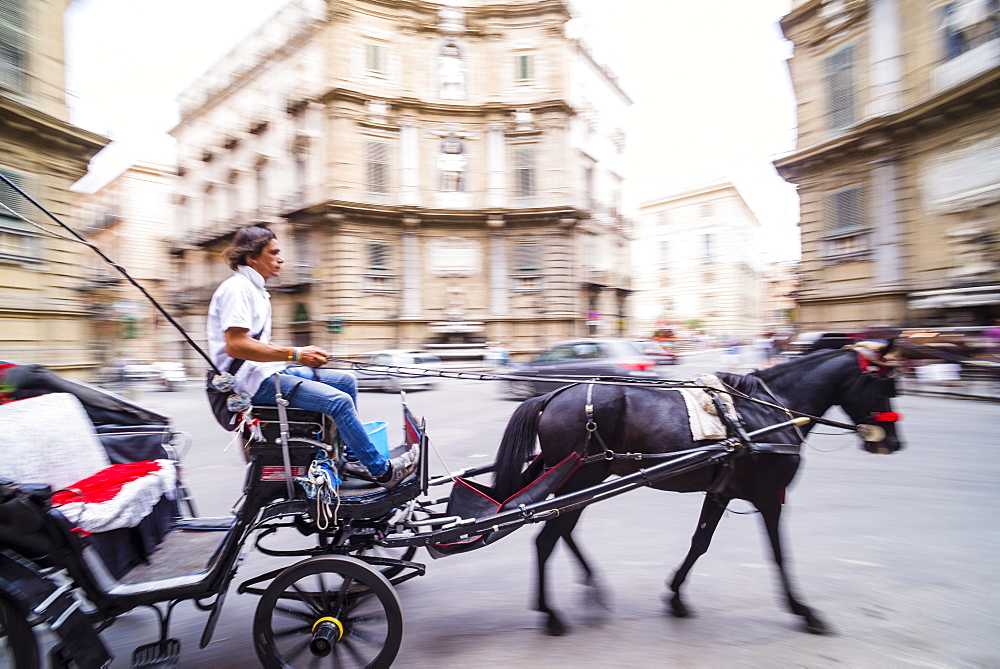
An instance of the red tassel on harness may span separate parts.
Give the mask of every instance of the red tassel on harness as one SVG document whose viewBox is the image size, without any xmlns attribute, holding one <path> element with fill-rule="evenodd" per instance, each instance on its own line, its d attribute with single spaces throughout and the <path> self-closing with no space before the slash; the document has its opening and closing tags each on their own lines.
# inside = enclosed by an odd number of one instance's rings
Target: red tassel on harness
<svg viewBox="0 0 1000 669">
<path fill-rule="evenodd" d="M 889 412 L 884 412 L 876 413 L 873 418 L 877 422 L 897 422 L 903 418 L 898 412 Z"/>
</svg>

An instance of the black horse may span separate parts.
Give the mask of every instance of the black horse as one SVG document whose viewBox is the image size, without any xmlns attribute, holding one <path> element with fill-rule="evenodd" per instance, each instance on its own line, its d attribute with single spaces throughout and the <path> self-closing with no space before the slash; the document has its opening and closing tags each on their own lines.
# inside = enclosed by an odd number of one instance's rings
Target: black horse
<svg viewBox="0 0 1000 669">
<path fill-rule="evenodd" d="M 541 448 L 541 463 L 550 468 L 575 451 L 585 456 L 609 450 L 618 453 L 668 453 L 695 447 L 683 398 L 676 392 L 651 386 L 587 384 L 583 383 L 524 401 L 513 414 L 499 446 L 494 487 L 499 499 L 507 498 L 539 474 L 540 465 L 522 470 L 522 465 L 535 449 L 536 436 Z M 895 393 L 892 364 L 881 356 L 890 345 L 880 341 L 855 350 L 823 350 L 745 376 L 721 373 L 716 374 L 732 391 L 736 410 L 749 431 L 790 419 L 786 411 L 746 399 L 754 398 L 819 418 L 832 406 L 840 405 L 856 425 L 876 425 L 883 428 L 871 430 L 864 447 L 871 452 L 888 453 L 901 449 L 889 400 Z M 674 616 L 685 617 L 689 613 L 679 591 L 695 561 L 707 551 L 715 529 L 731 499 L 745 499 L 760 511 L 791 612 L 803 617 L 807 630 L 823 634 L 827 628 L 819 616 L 795 595 L 783 561 L 778 527 L 784 490 L 793 479 L 801 461 L 796 447 L 813 424 L 799 430 L 791 428 L 767 436 L 767 442 L 794 445 L 780 453 L 743 453 L 733 458 L 727 471 L 723 465 L 710 466 L 658 482 L 654 488 L 682 492 L 708 491 L 687 557 L 670 580 L 670 609 Z M 585 583 L 596 588 L 593 573 L 571 536 L 583 509 L 566 512 L 545 524 L 536 539 L 538 566 L 538 596 L 536 608 L 547 616 L 547 631 L 556 636 L 567 629 L 546 599 L 545 565 L 558 540 L 563 538 L 585 572 Z M 641 463 L 624 459 L 595 459 L 581 466 L 560 490 L 562 494 L 593 486 L 612 474 L 624 475 L 637 471 Z M 586 404 L 593 406 L 591 419 L 598 429 L 588 439 Z"/>
</svg>

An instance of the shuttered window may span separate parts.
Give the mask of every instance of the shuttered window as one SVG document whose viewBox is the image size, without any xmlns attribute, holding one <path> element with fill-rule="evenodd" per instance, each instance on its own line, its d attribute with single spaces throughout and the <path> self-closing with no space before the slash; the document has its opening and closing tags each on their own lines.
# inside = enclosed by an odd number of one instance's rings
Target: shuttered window
<svg viewBox="0 0 1000 669">
<path fill-rule="evenodd" d="M 827 194 L 825 207 L 827 215 L 827 231 L 834 234 L 859 230 L 866 227 L 866 220 L 864 188 L 860 186 L 855 186 Z"/>
<path fill-rule="evenodd" d="M 669 241 L 664 239 L 665 240 L 659 240 L 658 245 L 658 265 L 659 269 L 664 270 L 668 269 L 670 264 L 669 253 L 670 248 Z"/>
<path fill-rule="evenodd" d="M 388 272 L 391 267 L 391 245 L 387 242 L 368 242 L 368 270 L 372 272 Z"/>
<path fill-rule="evenodd" d="M 515 193 L 516 197 L 534 197 L 536 186 L 535 179 L 535 147 L 522 146 L 515 148 L 514 153 L 515 185 Z"/>
<path fill-rule="evenodd" d="M 0 0 L 0 89 L 5 89 L 20 93 L 26 92 L 27 82 L 26 70 L 27 66 L 28 37 L 25 4 L 23 0 Z"/>
<path fill-rule="evenodd" d="M 4 206 L 0 207 L 0 258 L 39 259 L 42 254 L 42 247 L 37 230 L 7 209 L 27 216 L 31 215 L 30 206 L 22 196 L 5 182 L 0 179 L 0 201 Z M 0 171 L 6 177 L 22 189 L 28 190 L 24 181 L 20 176 L 6 171 Z"/>
<path fill-rule="evenodd" d="M 386 60 L 385 47 L 378 44 L 366 44 L 366 69 L 370 72 L 382 74 L 386 74 Z"/>
<path fill-rule="evenodd" d="M 529 241 L 529 243 L 517 243 L 514 250 L 514 270 L 516 274 L 524 275 L 527 274 L 538 274 L 541 270 L 541 256 L 538 244 Z"/>
<path fill-rule="evenodd" d="M 388 179 L 388 146 L 385 142 L 369 141 L 367 145 L 367 189 L 370 194 L 388 194 L 389 190 Z"/>
<path fill-rule="evenodd" d="M 831 54 L 826 60 L 827 84 L 828 129 L 834 131 L 848 127 L 855 122 L 854 65 L 854 45 L 848 45 Z"/>
<path fill-rule="evenodd" d="M 518 82 L 531 82 L 534 78 L 534 58 L 533 54 L 519 54 L 515 56 L 515 80 Z"/>
</svg>

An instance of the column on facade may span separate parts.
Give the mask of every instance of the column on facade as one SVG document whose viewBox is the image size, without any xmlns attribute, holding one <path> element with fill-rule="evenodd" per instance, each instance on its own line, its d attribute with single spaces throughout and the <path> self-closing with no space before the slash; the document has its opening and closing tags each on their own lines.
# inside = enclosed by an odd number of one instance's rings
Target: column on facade
<svg viewBox="0 0 1000 669">
<path fill-rule="evenodd" d="M 486 207 L 500 207 L 505 206 L 507 185 L 506 180 L 506 145 L 503 126 L 493 126 L 488 129 L 487 140 L 487 159 L 488 163 Z"/>
<path fill-rule="evenodd" d="M 899 238 L 900 232 L 900 215 L 896 196 L 898 167 L 895 158 L 882 158 L 873 164 L 871 175 L 873 227 L 872 240 L 874 255 L 874 278 L 876 285 L 890 285 L 898 283 L 901 279 Z"/>
<path fill-rule="evenodd" d="M 503 227 L 504 222 L 501 216 L 492 217 L 488 218 L 490 247 L 489 252 L 490 314 L 495 317 L 501 317 L 509 314 L 508 285 L 509 266 L 506 246 L 507 242 L 507 236 Z"/>
<path fill-rule="evenodd" d="M 421 292 L 420 255 L 420 242 L 419 233 L 416 227 L 417 223 L 416 219 L 404 219 L 404 228 L 402 236 L 402 262 L 403 270 L 400 315 L 405 318 L 418 318 L 422 315 Z"/>
<path fill-rule="evenodd" d="M 405 124 L 400 127 L 400 148 L 401 162 L 400 185 L 400 204 L 405 205 L 420 205 L 419 172 L 419 132 L 417 126 L 410 124 Z"/>
<path fill-rule="evenodd" d="M 902 103 L 901 93 L 902 87 L 902 61 L 899 7 L 899 0 L 872 0 L 869 11 L 871 18 L 869 23 L 872 64 L 871 72 L 872 98 L 869 107 L 869 115 L 881 115 L 893 112 L 899 109 Z"/>
</svg>

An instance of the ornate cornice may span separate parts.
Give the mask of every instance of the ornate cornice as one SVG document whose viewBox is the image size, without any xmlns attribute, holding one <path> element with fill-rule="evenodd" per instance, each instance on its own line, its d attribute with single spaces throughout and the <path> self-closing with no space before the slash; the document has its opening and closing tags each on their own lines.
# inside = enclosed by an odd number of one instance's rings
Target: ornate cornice
<svg viewBox="0 0 1000 669">
<path fill-rule="evenodd" d="M 86 161 L 110 142 L 108 138 L 78 127 L 5 96 L 0 95 L 0 131 L 29 135 L 34 143 L 70 146 L 83 151 L 82 160 Z"/>
<path fill-rule="evenodd" d="M 1000 107 L 1000 67 L 933 97 L 921 101 L 892 114 L 868 118 L 853 127 L 846 133 L 800 150 L 773 162 L 783 179 L 798 183 L 817 171 L 824 170 L 829 163 L 843 157 L 860 153 L 876 156 L 895 146 L 901 141 L 918 134 L 932 131 L 969 114 Z"/>
</svg>

